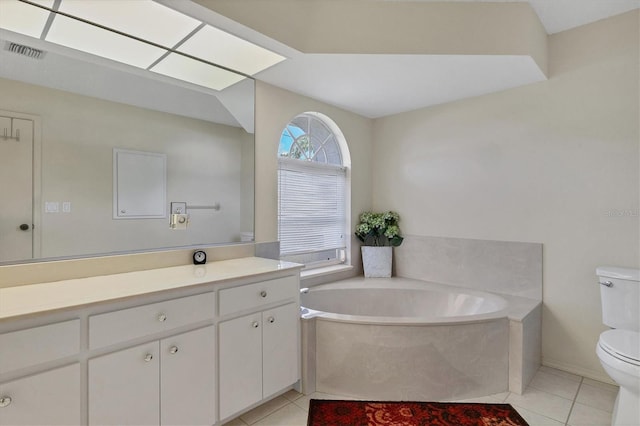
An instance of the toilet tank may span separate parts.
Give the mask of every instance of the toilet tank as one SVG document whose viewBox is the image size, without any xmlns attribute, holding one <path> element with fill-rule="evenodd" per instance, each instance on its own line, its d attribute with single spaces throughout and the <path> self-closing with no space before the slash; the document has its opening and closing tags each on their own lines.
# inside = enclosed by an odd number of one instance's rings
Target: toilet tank
<svg viewBox="0 0 640 426">
<path fill-rule="evenodd" d="M 609 327 L 629 330 L 640 331 L 640 270 L 637 269 L 604 266 L 596 268 L 596 273 L 598 277 L 600 285 L 603 323 Z"/>
</svg>

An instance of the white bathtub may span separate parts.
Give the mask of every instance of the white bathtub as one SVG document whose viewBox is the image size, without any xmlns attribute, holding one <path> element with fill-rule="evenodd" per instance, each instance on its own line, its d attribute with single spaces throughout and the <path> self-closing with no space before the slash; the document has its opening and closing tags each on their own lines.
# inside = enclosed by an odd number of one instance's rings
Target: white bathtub
<svg viewBox="0 0 640 426">
<path fill-rule="evenodd" d="M 377 278 L 372 280 L 350 280 L 318 286 L 303 290 L 301 295 L 302 317 L 306 319 L 316 317 L 338 321 L 375 324 L 448 324 L 488 320 L 506 316 L 507 301 L 502 297 L 492 294 L 459 288 L 440 284 L 401 278 Z"/>
<path fill-rule="evenodd" d="M 510 341 L 509 302 L 498 295 L 416 280 L 396 277 L 392 278 L 355 278 L 305 289 L 301 293 L 303 344 L 303 390 L 376 400 L 435 400 L 471 398 L 507 391 L 510 385 L 509 370 Z"/>
</svg>

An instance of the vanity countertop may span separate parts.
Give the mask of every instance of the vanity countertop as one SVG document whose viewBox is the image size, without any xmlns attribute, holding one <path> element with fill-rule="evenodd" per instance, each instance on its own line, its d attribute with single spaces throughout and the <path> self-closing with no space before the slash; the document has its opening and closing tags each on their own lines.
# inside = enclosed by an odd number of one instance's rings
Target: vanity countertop
<svg viewBox="0 0 640 426">
<path fill-rule="evenodd" d="M 188 265 L 75 279 L 10 287 L 0 288 L 0 321 L 7 320 L 27 315 L 41 314 L 56 310 L 78 307 L 95 303 L 154 293 L 208 283 L 222 283 L 235 279 L 258 276 L 281 271 L 300 269 L 302 265 L 294 263 L 255 257 L 248 257 L 221 261 L 215 261 L 202 265 Z"/>
</svg>

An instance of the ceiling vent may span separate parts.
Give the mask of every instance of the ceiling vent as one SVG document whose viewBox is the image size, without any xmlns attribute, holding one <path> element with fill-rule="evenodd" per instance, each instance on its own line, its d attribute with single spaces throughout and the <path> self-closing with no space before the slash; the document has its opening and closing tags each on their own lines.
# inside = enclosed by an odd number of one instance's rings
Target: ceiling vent
<svg viewBox="0 0 640 426">
<path fill-rule="evenodd" d="M 14 53 L 31 58 L 36 59 L 43 59 L 46 54 L 46 52 L 42 50 L 31 47 L 24 45 L 12 42 L 7 42 L 4 50 Z"/>
</svg>

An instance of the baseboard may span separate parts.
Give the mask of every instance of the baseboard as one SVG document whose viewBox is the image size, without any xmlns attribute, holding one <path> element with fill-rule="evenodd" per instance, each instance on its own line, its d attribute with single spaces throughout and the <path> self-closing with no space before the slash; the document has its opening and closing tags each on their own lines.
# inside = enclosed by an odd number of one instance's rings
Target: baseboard
<svg viewBox="0 0 640 426">
<path fill-rule="evenodd" d="M 574 374 L 605 383 L 616 385 L 616 383 L 602 370 L 594 370 L 556 360 L 543 357 L 542 364 L 547 367 L 553 368 Z"/>
</svg>

